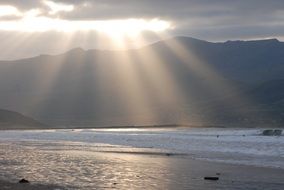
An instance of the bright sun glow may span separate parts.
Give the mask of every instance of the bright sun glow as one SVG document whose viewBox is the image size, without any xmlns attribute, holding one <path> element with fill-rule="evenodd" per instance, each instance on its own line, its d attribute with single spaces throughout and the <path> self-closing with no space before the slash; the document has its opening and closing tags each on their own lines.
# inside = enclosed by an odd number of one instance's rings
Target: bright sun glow
<svg viewBox="0 0 284 190">
<path fill-rule="evenodd" d="M 3 5 L 1 6 L 0 7 L 0 17 L 7 16 L 20 16 L 21 14 L 19 10 L 15 7 L 8 5 Z"/>
<path fill-rule="evenodd" d="M 18 19 L 4 20 L 0 21 L 0 30 L 6 31 L 27 32 L 39 32 L 56 31 L 61 32 L 94 31 L 99 33 L 104 34 L 116 40 L 121 39 L 124 37 L 136 37 L 140 34 L 145 31 L 149 31 L 158 33 L 172 28 L 171 23 L 167 21 L 156 18 L 151 19 L 135 18 L 124 19 L 102 20 L 69 20 L 60 18 L 57 14 L 61 12 L 70 12 L 74 11 L 76 7 L 71 4 L 65 4 L 51 1 L 47 0 L 41 0 L 42 4 L 50 10 L 47 10 L 38 8 L 29 10 L 25 12 L 22 12 L 15 7 L 8 5 L 0 6 L 0 17 L 7 16 L 18 16 Z"/>
<path fill-rule="evenodd" d="M 101 32 L 107 34 L 111 36 L 120 35 L 130 35 L 128 36 L 136 35 L 144 31 L 160 32 L 169 29 L 172 25 L 168 22 L 163 20 L 155 19 L 148 20 L 142 19 L 135 19 L 113 20 L 85 21 L 72 21 L 52 18 L 46 17 L 41 17 L 27 16 L 22 19 L 15 21 L 4 21 L 0 22 L 0 30 L 12 31 L 29 32 L 35 32 L 58 31 L 66 32 L 87 31 L 94 31 Z"/>
<path fill-rule="evenodd" d="M 56 3 L 52 1 L 43 1 L 44 4 L 48 6 L 51 10 L 50 9 L 49 14 L 52 14 L 53 15 L 57 13 L 62 11 L 69 12 L 73 11 L 74 9 L 74 5 L 69 5 L 60 3 Z"/>
</svg>

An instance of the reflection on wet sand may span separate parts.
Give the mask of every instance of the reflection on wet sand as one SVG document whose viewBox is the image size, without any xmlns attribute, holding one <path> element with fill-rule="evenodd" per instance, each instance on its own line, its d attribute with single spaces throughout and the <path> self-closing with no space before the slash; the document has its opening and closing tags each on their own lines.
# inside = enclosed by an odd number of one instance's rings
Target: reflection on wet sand
<svg viewBox="0 0 284 190">
<path fill-rule="evenodd" d="M 66 142 L 62 144 L 58 143 L 54 146 L 49 146 L 47 141 L 44 146 L 36 146 L 32 143 L 26 142 L 19 143 L 11 142 L 3 143 L 2 141 L 0 150 L 1 160 L 0 170 L 4 179 L 17 179 L 24 178 L 29 179 L 32 183 L 51 184 L 57 184 L 65 187 L 69 189 L 110 189 L 108 188 L 120 189 L 212 189 L 283 189 L 284 185 L 282 180 L 284 176 L 283 170 L 242 166 L 227 165 L 194 160 L 186 156 L 159 155 L 106 153 L 89 151 L 87 147 L 75 151 L 72 145 L 68 146 Z M 220 180 L 216 182 L 203 181 L 203 177 L 207 175 L 215 175 L 220 172 Z"/>
</svg>

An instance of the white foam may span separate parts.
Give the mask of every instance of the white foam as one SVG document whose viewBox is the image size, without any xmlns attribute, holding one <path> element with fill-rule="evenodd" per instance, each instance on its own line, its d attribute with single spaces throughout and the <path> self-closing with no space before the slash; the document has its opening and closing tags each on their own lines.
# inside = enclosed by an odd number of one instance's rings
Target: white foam
<svg viewBox="0 0 284 190">
<path fill-rule="evenodd" d="M 0 141 L 47 141 L 58 142 L 58 141 L 87 143 L 85 146 L 95 145 L 98 146 L 105 144 L 125 146 L 135 148 L 151 148 L 173 153 L 181 153 L 193 155 L 197 158 L 225 162 L 253 165 L 284 168 L 284 136 L 277 137 L 273 136 L 261 136 L 262 129 L 238 129 L 204 128 L 190 128 L 172 129 L 167 129 L 103 129 L 69 130 L 22 131 L 2 131 L 0 134 Z"/>
</svg>

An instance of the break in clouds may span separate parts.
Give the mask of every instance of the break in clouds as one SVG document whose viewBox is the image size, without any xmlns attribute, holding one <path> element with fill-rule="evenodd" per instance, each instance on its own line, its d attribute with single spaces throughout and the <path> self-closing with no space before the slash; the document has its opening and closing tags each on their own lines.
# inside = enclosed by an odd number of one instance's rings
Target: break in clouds
<svg viewBox="0 0 284 190">
<path fill-rule="evenodd" d="M 221 0 L 179 0 L 175 1 L 169 0 L 145 0 L 141 1 L 127 0 L 88 0 L 84 1 L 70 0 L 55 0 L 51 1 L 47 0 L 0 0 L 0 31 L 1 49 L 7 46 L 7 43 L 17 43 L 16 47 L 21 47 L 21 52 L 17 55 L 13 54 L 13 57 L 23 57 L 45 53 L 58 53 L 70 48 L 80 46 L 84 48 L 108 48 L 101 45 L 97 40 L 99 37 L 93 33 L 99 30 L 94 30 L 89 23 L 93 23 L 99 21 L 137 19 L 155 22 L 151 25 L 157 25 L 156 20 L 170 36 L 182 35 L 189 36 L 211 41 L 222 41 L 240 39 L 275 38 L 282 40 L 284 39 L 284 0 L 237 0 L 233 1 Z M 16 25 L 15 22 L 27 17 L 43 17 L 49 19 L 46 23 L 56 20 L 64 20 L 66 25 L 59 22 L 52 25 L 72 29 L 75 23 L 80 23 L 75 27 L 84 28 L 88 33 L 88 39 L 79 33 L 72 41 L 69 41 L 69 47 L 58 49 L 52 43 L 65 40 L 64 34 L 51 27 L 46 30 L 47 25 L 43 24 L 39 27 L 41 20 L 37 20 L 36 29 L 29 25 Z M 150 25 L 146 27 L 144 23 L 143 24 L 146 42 L 157 40 L 155 33 L 158 29 Z M 7 50 L 0 54 L 0 59 L 9 59 L 11 50 Z M 36 34 L 22 34 L 17 28 L 29 30 Z M 7 22 L 14 24 L 2 25 Z M 121 28 L 119 22 L 116 28 Z"/>
</svg>

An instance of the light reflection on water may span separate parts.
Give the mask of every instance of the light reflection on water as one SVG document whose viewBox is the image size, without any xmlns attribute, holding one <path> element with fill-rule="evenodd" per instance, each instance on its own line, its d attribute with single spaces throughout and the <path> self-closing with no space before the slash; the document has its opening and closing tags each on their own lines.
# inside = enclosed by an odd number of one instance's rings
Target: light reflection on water
<svg viewBox="0 0 284 190">
<path fill-rule="evenodd" d="M 66 144 L 56 147 L 61 150 L 48 150 L 46 147 L 45 150 L 40 150 L 35 146 L 22 146 L 11 144 L 1 144 L 1 171 L 6 171 L 6 177 L 18 179 L 23 177 L 32 181 L 51 184 L 58 184 L 68 186 L 75 186 L 75 189 L 80 188 L 84 189 L 99 188 L 107 188 L 136 189 L 143 186 L 157 177 L 163 175 L 163 170 L 152 170 L 156 167 L 149 163 L 145 162 L 144 157 L 140 155 L 140 156 L 128 154 L 123 156 L 116 154 L 111 154 L 97 153 L 81 150 L 72 150 Z M 147 185 L 155 190 L 155 182 Z M 156 173 L 153 175 L 153 171 Z M 138 164 L 133 164 L 134 162 Z"/>
<path fill-rule="evenodd" d="M 70 188 L 79 189 L 178 189 L 250 189 L 254 188 L 259 189 L 283 189 L 284 184 L 279 183 L 282 175 L 277 174 L 280 179 L 270 180 L 272 182 L 261 181 L 253 182 L 249 181 L 244 177 L 245 181 L 237 181 L 232 184 L 232 179 L 224 177 L 224 179 L 215 183 L 203 181 L 203 175 L 213 175 L 217 170 L 214 165 L 200 163 L 183 157 L 154 155 L 125 154 L 107 153 L 96 152 L 98 149 L 90 144 L 70 143 L 66 142 L 62 143 L 56 142 L 33 142 L 24 141 L 22 142 L 2 142 L 0 152 L 0 170 L 2 174 L 2 178 L 14 179 L 25 178 L 35 182 L 47 184 L 56 184 Z M 112 145 L 104 145 L 103 150 L 111 150 L 119 148 L 128 148 L 130 147 L 112 147 Z M 241 180 L 239 176 L 233 180 Z M 129 151 L 134 151 L 130 148 Z"/>
<path fill-rule="evenodd" d="M 30 147 L 36 146 L 41 149 L 62 150 L 68 149 L 90 151 L 102 151 L 129 152 L 141 152 L 145 151 L 177 154 L 187 154 L 194 158 L 219 162 L 233 163 L 257 166 L 276 167 L 284 168 L 284 136 L 277 137 L 271 136 L 264 136 L 260 135 L 263 129 L 229 129 L 207 128 L 176 128 L 134 129 L 131 128 L 127 129 L 68 129 L 37 131 L 30 130 L 26 131 L 2 131 L 0 134 L 0 142 L 22 142 L 29 143 Z"/>
<path fill-rule="evenodd" d="M 143 132 L 160 131 L 176 131 L 178 129 L 184 129 L 182 128 L 160 128 L 162 127 L 156 128 L 138 128 L 133 127 L 129 128 L 97 128 L 91 129 L 93 128 L 87 129 L 73 129 L 68 131 L 79 132 L 111 132 Z"/>
</svg>

